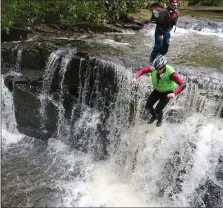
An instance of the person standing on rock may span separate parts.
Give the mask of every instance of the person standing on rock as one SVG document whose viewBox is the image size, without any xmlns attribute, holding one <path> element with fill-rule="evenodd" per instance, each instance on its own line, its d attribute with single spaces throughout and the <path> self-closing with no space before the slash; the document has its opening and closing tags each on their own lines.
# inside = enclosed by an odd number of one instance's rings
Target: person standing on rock
<svg viewBox="0 0 223 208">
<path fill-rule="evenodd" d="M 163 115 L 163 110 L 168 103 L 170 99 L 174 98 L 174 97 L 182 92 L 182 91 L 186 86 L 181 78 L 176 74 L 174 69 L 171 66 L 167 65 L 167 60 L 165 56 L 159 55 L 158 55 L 154 61 L 152 66 L 145 68 L 141 69 L 136 75 L 136 76 L 130 83 L 135 84 L 138 78 L 144 74 L 146 73 L 150 73 L 151 74 L 152 82 L 154 89 L 148 98 L 145 108 L 146 108 L 148 114 L 151 113 L 152 115 L 149 121 L 148 122 L 149 124 L 153 123 L 156 119 L 158 120 L 156 124 L 157 128 L 158 127 L 162 125 Z M 155 109 L 153 108 L 154 104 L 158 101 L 159 101 Z"/>
<path fill-rule="evenodd" d="M 170 33 L 174 25 L 176 25 L 178 17 L 178 14 L 176 10 L 178 5 L 178 0 L 170 0 L 169 3 L 168 7 L 162 11 L 155 13 L 154 11 L 151 21 L 156 23 L 155 36 L 155 44 L 152 51 L 150 58 L 150 59 L 151 64 L 158 54 L 165 55 L 168 51 L 169 46 L 170 42 L 171 33 Z"/>
</svg>

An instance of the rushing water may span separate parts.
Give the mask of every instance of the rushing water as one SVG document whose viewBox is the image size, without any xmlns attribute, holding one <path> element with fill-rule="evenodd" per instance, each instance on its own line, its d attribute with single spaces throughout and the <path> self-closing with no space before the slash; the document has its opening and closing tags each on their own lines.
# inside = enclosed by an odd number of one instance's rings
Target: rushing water
<svg viewBox="0 0 223 208">
<path fill-rule="evenodd" d="M 223 140 L 222 103 L 223 75 L 217 71 L 223 68 L 222 57 L 222 37 L 215 34 L 182 29 L 178 28 L 172 39 L 172 43 L 168 56 L 173 64 L 178 67 L 182 77 L 187 83 L 187 88 L 178 98 L 171 102 L 165 110 L 165 116 L 166 120 L 161 128 L 156 128 L 154 124 L 148 125 L 140 119 L 140 112 L 146 95 L 151 89 L 151 84 L 147 76 L 141 77 L 137 86 L 132 87 L 128 84 L 134 75 L 130 70 L 117 64 L 102 61 L 97 63 L 97 67 L 101 63 L 103 70 L 107 70 L 107 64 L 112 65 L 117 75 L 118 90 L 115 102 L 109 107 L 110 112 L 106 122 L 108 132 L 106 136 L 108 157 L 104 160 L 99 160 L 103 149 L 98 129 L 104 112 L 97 109 L 103 109 L 103 101 L 97 72 L 94 74 L 95 82 L 94 86 L 97 98 L 91 108 L 86 105 L 86 95 L 89 84 L 89 74 L 86 72 L 84 83 L 80 82 L 78 104 L 73 107 L 70 120 L 65 119 L 63 106 L 50 96 L 49 88 L 52 81 L 52 77 L 61 53 L 66 53 L 61 63 L 60 86 L 59 97 L 63 99 L 64 83 L 64 74 L 68 69 L 71 56 L 69 51 L 60 50 L 51 54 L 45 69 L 44 89 L 40 97 L 42 104 L 40 111 L 40 116 L 44 116 L 46 102 L 50 100 L 58 107 L 59 113 L 57 137 L 51 138 L 46 142 L 22 135 L 17 131 L 13 103 L 13 95 L 4 85 L 2 77 L 2 200 L 2 206 L 7 207 L 18 206 L 22 207 L 35 206 L 67 207 L 126 206 L 136 207 L 143 206 L 173 206 L 178 207 L 187 206 L 223 206 Z M 113 35 L 109 38 L 99 39 L 95 37 L 88 41 L 97 41 L 101 44 L 108 44 L 126 51 L 129 57 L 136 55 L 142 62 L 147 60 L 152 48 L 153 27 L 149 26 L 138 34 Z M 203 54 L 200 47 L 206 52 L 201 62 L 195 58 L 187 61 L 197 53 Z M 71 122 L 79 105 L 81 113 L 75 123 Z M 179 114 L 170 116 L 169 117 L 170 109 Z M 134 111 L 133 123 L 130 115 L 129 111 Z M 80 147 L 73 149 L 75 141 Z M 207 63 L 208 56 L 212 64 Z M 202 71 L 202 66 L 208 69 Z M 171 117 L 176 120 L 171 123 Z M 180 122 L 175 122 L 180 116 Z M 136 106 L 132 109 L 132 103 Z"/>
</svg>

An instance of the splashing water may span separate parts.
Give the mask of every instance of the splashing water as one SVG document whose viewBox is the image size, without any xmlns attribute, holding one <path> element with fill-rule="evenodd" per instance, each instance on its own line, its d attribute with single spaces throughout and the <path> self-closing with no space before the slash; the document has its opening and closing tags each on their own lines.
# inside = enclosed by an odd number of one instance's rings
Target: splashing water
<svg viewBox="0 0 223 208">
<path fill-rule="evenodd" d="M 15 117 L 14 112 L 13 97 L 11 93 L 8 89 L 4 84 L 4 79 L 2 75 L 1 77 L 1 90 L 2 88 L 1 97 L 1 105 L 2 131 L 2 143 L 4 147 L 13 143 L 16 143 L 21 140 L 24 136 L 20 134 L 19 133 L 16 127 L 17 126 Z"/>
<path fill-rule="evenodd" d="M 130 70 L 112 63 L 106 63 L 100 60 L 96 60 L 92 70 L 87 71 L 83 80 L 80 72 L 79 95 L 71 113 L 70 121 L 66 120 L 63 105 L 50 95 L 50 88 L 56 68 L 60 66 L 60 86 L 59 97 L 63 100 L 65 74 L 69 67 L 70 56 L 64 50 L 51 53 L 49 58 L 44 77 L 43 92 L 40 96 L 43 105 L 40 110 L 41 116 L 45 115 L 44 110 L 47 101 L 51 102 L 59 109 L 59 113 L 57 138 L 51 138 L 46 142 L 21 136 L 16 129 L 16 121 L 14 115 L 13 96 L 2 83 L 3 145 L 8 146 L 7 150 L 3 148 L 2 157 L 2 202 L 5 207 L 16 206 L 50 206 L 54 207 L 101 206 L 141 207 L 170 206 L 180 207 L 185 206 L 207 206 L 214 207 L 223 205 L 222 163 L 220 159 L 223 151 L 223 124 L 220 115 L 223 107 L 221 98 L 222 80 L 205 77 L 200 78 L 196 83 L 198 75 L 193 74 L 188 77 L 182 73 L 183 78 L 187 81 L 187 87 L 179 97 L 167 106 L 164 112 L 166 120 L 161 128 L 156 128 L 154 124 L 149 125 L 140 119 L 140 112 L 145 103 L 145 98 L 152 89 L 150 80 L 145 76 L 141 78 L 139 85 L 134 88 L 129 86 L 129 82 L 133 76 Z M 114 98 L 109 105 L 104 101 L 103 90 L 100 86 L 100 74 L 109 70 L 108 64 L 112 66 L 116 76 L 114 82 L 117 88 Z M 108 132 L 103 139 L 107 139 L 106 149 L 108 153 L 106 160 L 102 161 L 95 157 L 95 153 L 102 153 L 101 140 L 98 126 L 102 125 L 101 117 L 105 110 L 110 111 L 104 124 Z M 176 110 L 182 117 L 179 122 L 168 120 L 169 117 L 176 117 L 168 114 L 169 110 Z M 90 75 L 96 80 L 88 100 L 89 91 Z M 106 95 L 113 92 L 107 87 Z M 97 67 L 102 67 L 101 71 L 96 71 Z M 58 62 L 62 56 L 61 66 Z M 82 60 L 78 68 L 82 68 Z M 80 116 L 76 116 L 79 110 Z M 65 130 L 67 134 L 63 134 Z"/>
</svg>

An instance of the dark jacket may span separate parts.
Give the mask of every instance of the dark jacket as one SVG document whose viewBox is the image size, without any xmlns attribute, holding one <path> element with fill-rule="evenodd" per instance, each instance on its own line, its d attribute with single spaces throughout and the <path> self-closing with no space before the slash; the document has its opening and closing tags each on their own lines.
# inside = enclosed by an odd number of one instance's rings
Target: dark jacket
<svg viewBox="0 0 223 208">
<path fill-rule="evenodd" d="M 169 8 L 167 8 L 163 10 L 158 12 L 153 12 L 152 18 L 151 21 L 155 22 L 157 26 L 157 28 L 163 28 L 172 29 L 174 25 L 176 25 L 178 17 L 178 12 L 176 10 L 172 10 Z"/>
</svg>

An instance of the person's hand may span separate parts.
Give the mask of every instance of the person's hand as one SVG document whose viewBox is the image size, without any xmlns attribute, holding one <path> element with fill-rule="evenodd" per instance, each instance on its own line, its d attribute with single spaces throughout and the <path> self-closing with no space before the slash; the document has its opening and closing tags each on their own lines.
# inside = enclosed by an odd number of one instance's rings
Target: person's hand
<svg viewBox="0 0 223 208">
<path fill-rule="evenodd" d="M 166 96 L 170 99 L 171 99 L 175 97 L 175 94 L 174 93 L 170 93 Z"/>
<path fill-rule="evenodd" d="M 136 83 L 137 79 L 135 78 L 134 77 L 131 81 L 131 83 L 132 85 Z"/>
<path fill-rule="evenodd" d="M 159 38 L 162 43 L 164 36 L 162 35 L 160 35 Z"/>
</svg>

